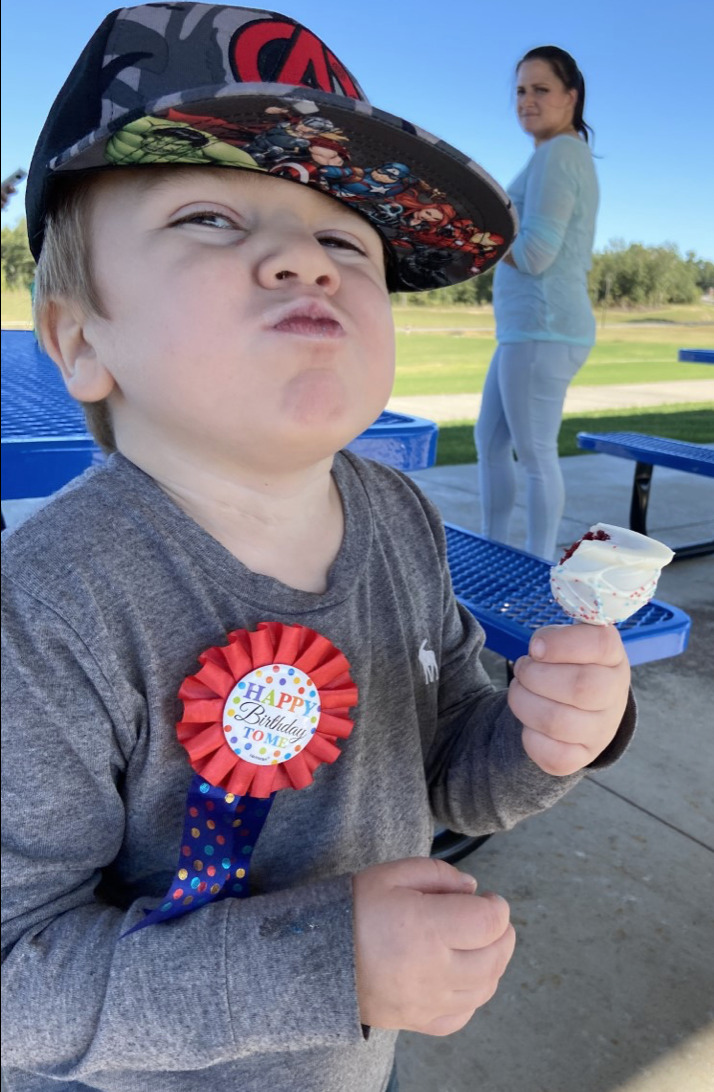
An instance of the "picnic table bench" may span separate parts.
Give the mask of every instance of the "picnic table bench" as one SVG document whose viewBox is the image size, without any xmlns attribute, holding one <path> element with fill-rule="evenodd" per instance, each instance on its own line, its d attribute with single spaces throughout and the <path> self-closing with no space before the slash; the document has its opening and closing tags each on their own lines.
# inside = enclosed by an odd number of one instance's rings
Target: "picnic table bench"
<svg viewBox="0 0 714 1092">
<path fill-rule="evenodd" d="M 579 432 L 577 436 L 578 446 L 584 449 L 604 453 L 634 461 L 635 465 L 630 511 L 630 529 L 647 535 L 647 512 L 654 466 L 657 465 L 708 477 L 714 477 L 714 449 L 704 445 L 629 432 L 609 432 L 605 433 Z M 708 554 L 714 551 L 714 539 L 708 539 L 674 548 L 675 560 Z"/>
<path fill-rule="evenodd" d="M 714 364 L 714 349 L 688 348 L 682 348 L 678 350 L 678 360 L 681 362 L 688 362 L 708 364 Z"/>
</svg>

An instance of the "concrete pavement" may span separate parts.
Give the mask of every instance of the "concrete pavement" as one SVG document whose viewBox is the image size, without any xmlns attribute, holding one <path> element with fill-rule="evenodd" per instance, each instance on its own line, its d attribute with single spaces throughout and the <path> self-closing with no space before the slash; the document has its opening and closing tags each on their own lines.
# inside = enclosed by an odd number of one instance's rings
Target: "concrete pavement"
<svg viewBox="0 0 714 1092">
<path fill-rule="evenodd" d="M 442 1039 L 403 1033 L 399 1047 L 401 1092 L 711 1092 L 714 1088 L 714 844 L 714 677 L 711 654 L 714 643 L 714 555 L 677 562 L 663 571 L 657 596 L 686 610 L 694 622 L 689 647 L 680 657 L 635 667 L 632 679 L 640 710 L 639 730 L 629 751 L 613 769 L 588 777 L 556 807 L 507 833 L 495 836 L 457 866 L 477 877 L 482 890 L 496 890 L 509 900 L 518 939 L 516 951 L 496 995 L 458 1034 Z M 627 525 L 633 463 L 603 455 L 562 459 L 568 499 L 559 539 L 565 546 L 596 520 Z M 655 468 L 649 514 L 649 533 L 673 545 L 711 536 L 714 531 L 714 480 Z M 429 469 L 412 475 L 449 520 L 478 530 L 480 513 L 475 465 Z M 487 667 L 497 681 L 504 683 L 503 660 L 488 653 Z M 524 506 L 520 495 L 514 526 L 514 545 L 522 542 Z"/>
<path fill-rule="evenodd" d="M 623 384 L 607 386 L 570 386 L 567 392 L 564 409 L 564 413 L 579 413 L 617 408 L 656 406 L 693 402 L 714 403 L 714 377 L 701 379 L 669 381 L 645 384 Z M 394 396 L 389 403 L 387 408 L 394 412 L 424 417 L 442 423 L 454 421 L 475 420 L 480 410 L 481 394 L 449 394 L 413 396 Z"/>
</svg>

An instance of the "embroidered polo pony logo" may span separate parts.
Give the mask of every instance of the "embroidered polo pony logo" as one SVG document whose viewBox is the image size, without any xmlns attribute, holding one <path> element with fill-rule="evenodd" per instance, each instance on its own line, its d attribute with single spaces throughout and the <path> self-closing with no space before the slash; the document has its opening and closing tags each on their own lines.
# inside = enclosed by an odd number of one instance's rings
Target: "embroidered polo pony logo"
<svg viewBox="0 0 714 1092">
<path fill-rule="evenodd" d="M 425 638 L 420 645 L 418 656 L 424 673 L 425 682 L 428 683 L 436 681 L 439 673 L 435 655 L 433 650 L 426 648 L 427 643 Z"/>
</svg>

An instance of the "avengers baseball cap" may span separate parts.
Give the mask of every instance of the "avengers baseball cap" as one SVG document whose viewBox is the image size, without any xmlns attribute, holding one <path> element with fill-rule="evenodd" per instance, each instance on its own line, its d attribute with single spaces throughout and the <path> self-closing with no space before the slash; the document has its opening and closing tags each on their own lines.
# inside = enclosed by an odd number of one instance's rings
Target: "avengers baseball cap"
<svg viewBox="0 0 714 1092">
<path fill-rule="evenodd" d="M 289 17 L 268 11 L 219 4 L 164 2 L 119 9 L 108 15 L 89 41 L 55 100 L 35 149 L 26 187 L 27 226 L 33 256 L 40 257 L 47 205 L 54 179 L 76 172 L 181 164 L 232 168 L 262 172 L 319 190 L 365 216 L 384 239 L 389 255 L 389 288 L 415 292 L 459 283 L 488 269 L 506 253 L 515 235 L 517 221 L 508 196 L 480 166 L 453 147 L 408 122 L 373 107 L 348 69 L 313 32 Z"/>
</svg>

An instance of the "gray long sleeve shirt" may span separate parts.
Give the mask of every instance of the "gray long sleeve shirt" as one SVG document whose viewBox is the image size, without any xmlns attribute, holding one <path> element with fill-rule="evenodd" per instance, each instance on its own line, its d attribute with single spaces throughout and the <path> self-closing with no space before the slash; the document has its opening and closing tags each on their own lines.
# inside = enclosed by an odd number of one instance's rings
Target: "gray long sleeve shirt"
<svg viewBox="0 0 714 1092">
<path fill-rule="evenodd" d="M 474 834 L 500 830 L 554 803 L 579 777 L 553 778 L 540 771 L 522 751 L 520 727 L 480 666 L 481 629 L 453 600 L 439 515 L 407 477 L 343 453 L 333 466 L 345 513 L 345 537 L 323 595 L 299 591 L 248 570 L 177 507 L 149 477 L 119 455 L 69 488 L 4 539 L 3 768 L 3 1063 L 10 1092 L 99 1089 L 108 1092 L 294 1092 L 381 1092 L 391 1070 L 395 1033 L 361 1028 L 355 986 L 351 875 L 374 863 L 429 853 L 434 822 Z M 198 669 L 197 656 L 209 646 L 225 644 L 227 632 L 269 620 L 303 624 L 322 633 L 347 656 L 359 693 L 354 728 L 334 765 L 320 767 L 311 787 L 278 792 L 254 853 L 251 898 L 214 902 L 184 917 L 121 936 L 166 894 L 177 866 L 191 766 L 176 736 L 181 681 Z M 631 710 L 602 764 L 617 758 L 633 730 Z"/>
</svg>

